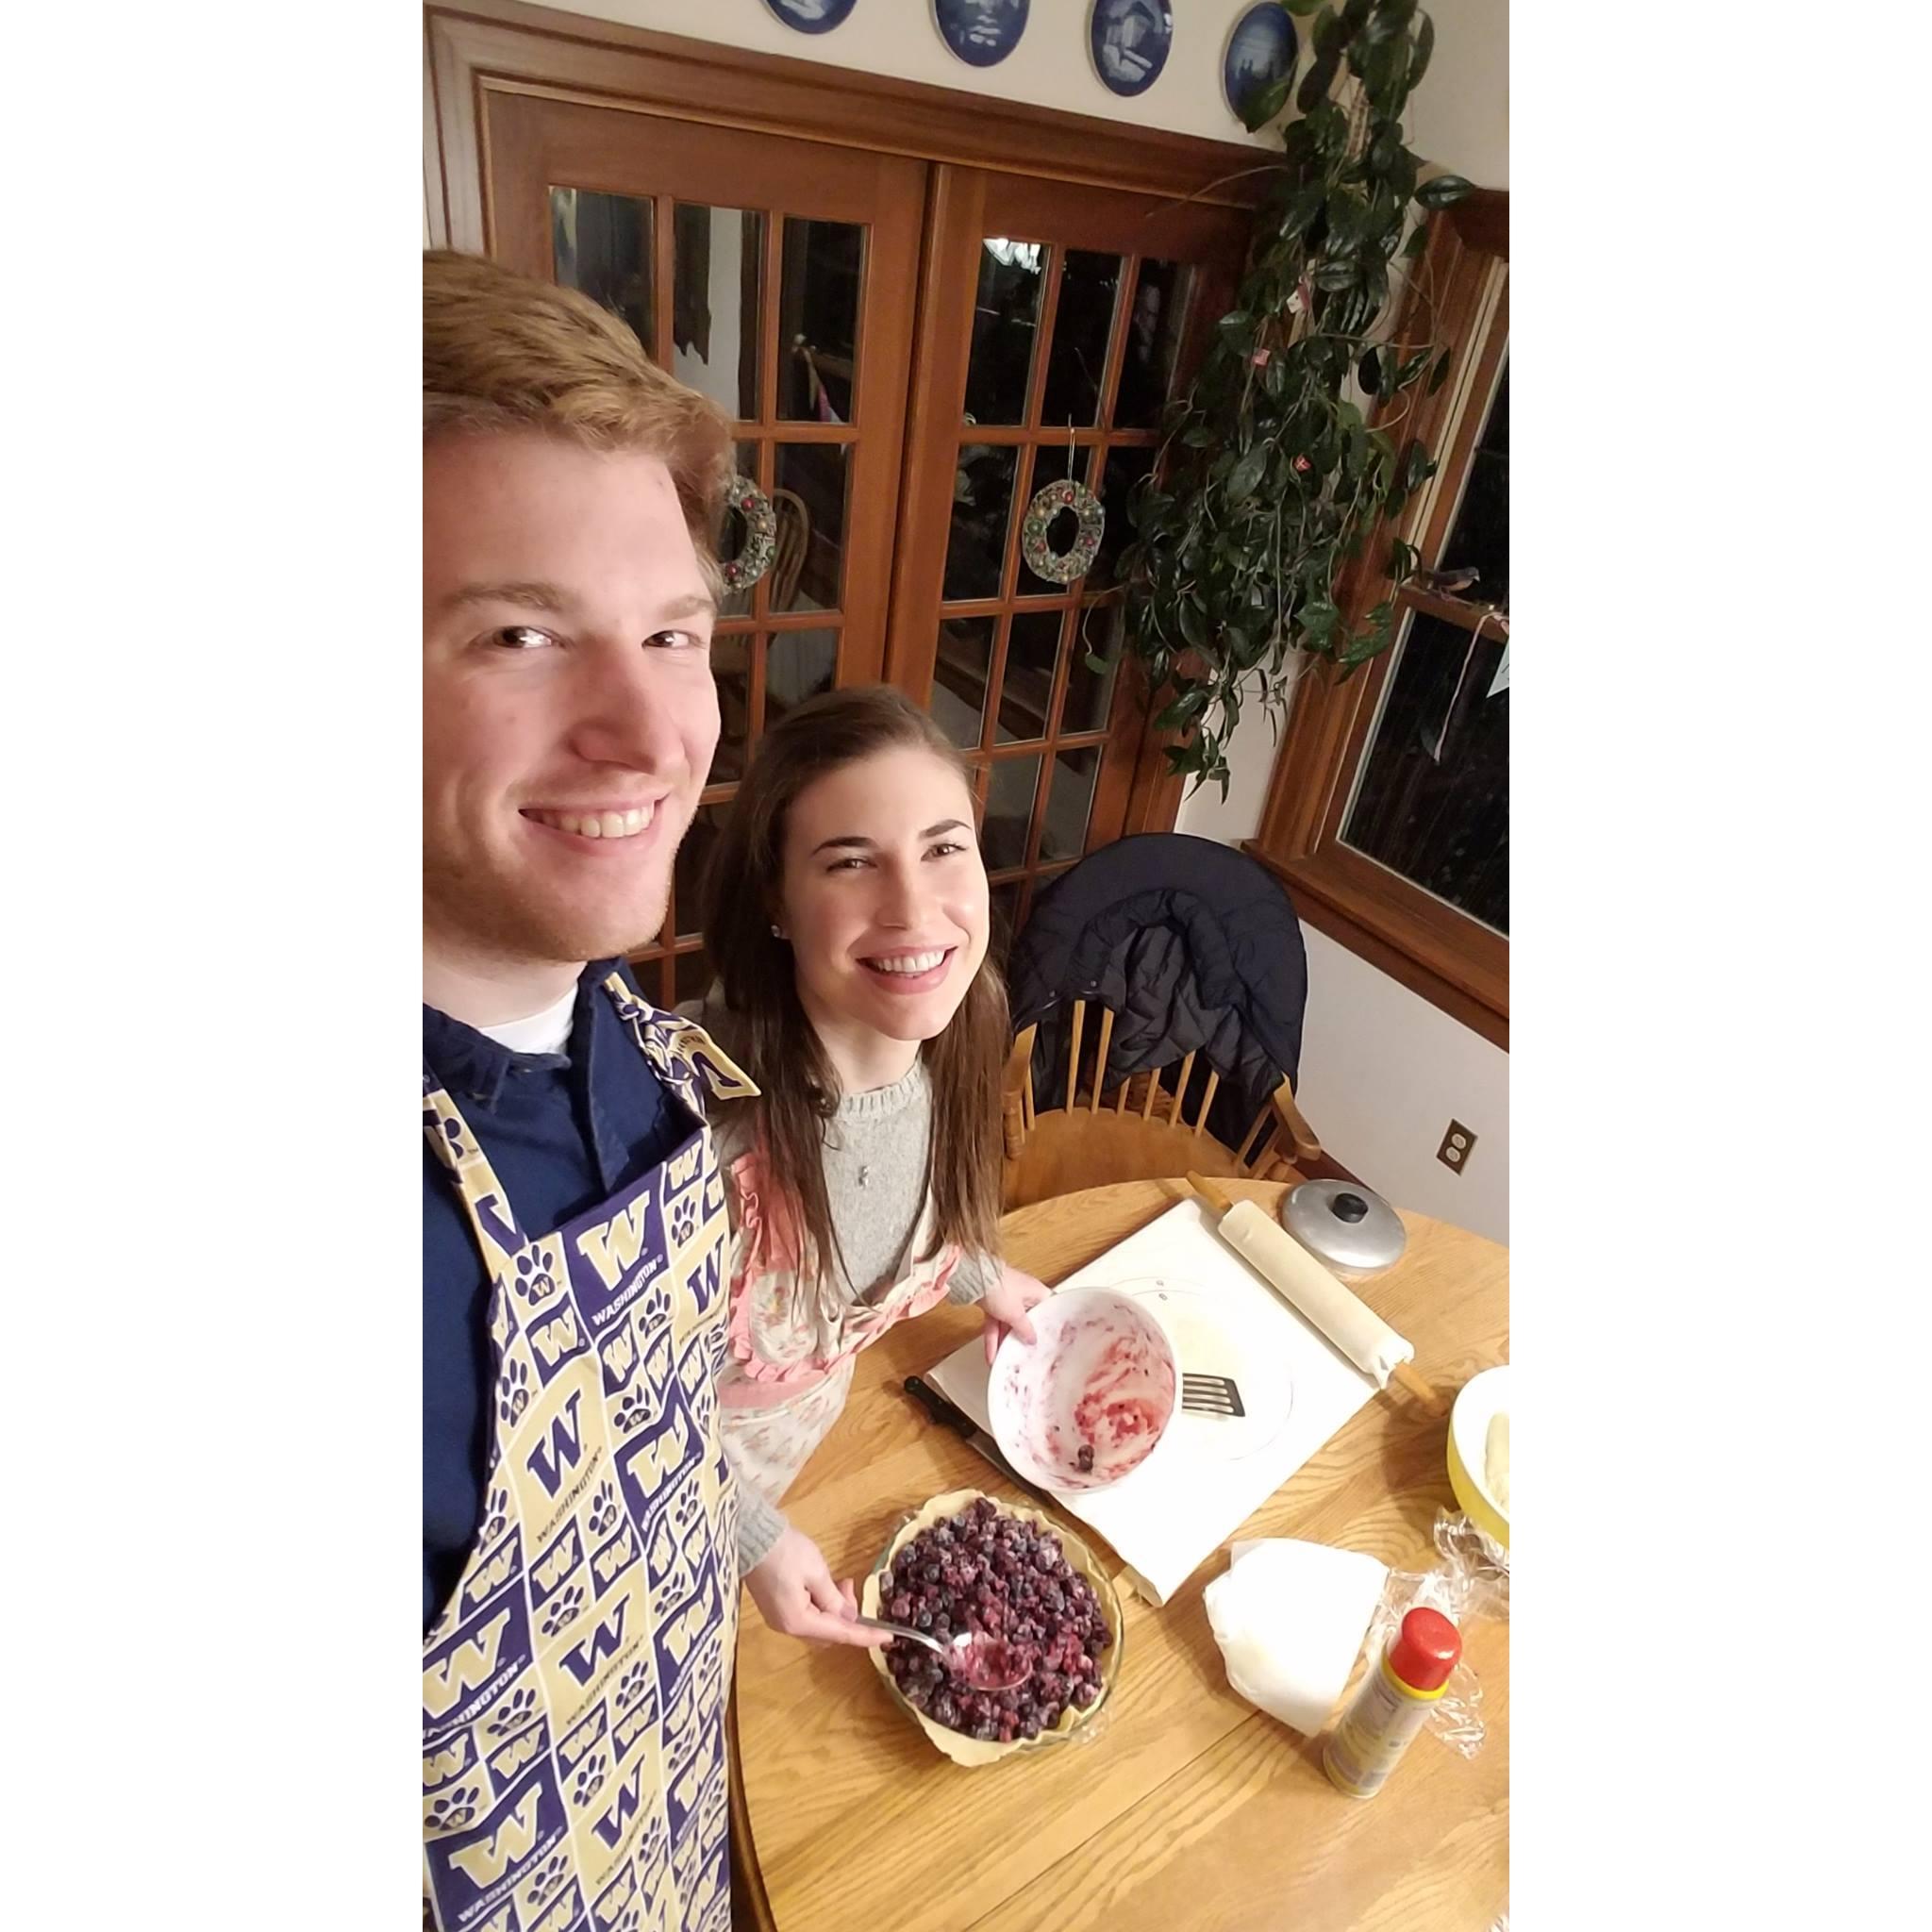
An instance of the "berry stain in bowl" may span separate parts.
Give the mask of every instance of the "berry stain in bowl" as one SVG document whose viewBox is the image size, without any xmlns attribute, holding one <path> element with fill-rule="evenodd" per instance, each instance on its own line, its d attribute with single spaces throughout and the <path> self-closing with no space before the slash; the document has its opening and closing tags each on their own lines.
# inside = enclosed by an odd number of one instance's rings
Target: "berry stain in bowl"
<svg viewBox="0 0 1932 1932">
<path fill-rule="evenodd" d="M 1008 1340 L 995 1362 L 989 1398 L 994 1435 L 1023 1474 L 1062 1491 L 1098 1489 L 1117 1482 L 1147 1459 L 1167 1430 L 1175 1409 L 1176 1379 L 1174 1351 L 1158 1321 L 1134 1300 L 1107 1290 L 1091 1290 L 1057 1295 L 1033 1312 L 1037 1340 L 1030 1347 Z"/>
</svg>

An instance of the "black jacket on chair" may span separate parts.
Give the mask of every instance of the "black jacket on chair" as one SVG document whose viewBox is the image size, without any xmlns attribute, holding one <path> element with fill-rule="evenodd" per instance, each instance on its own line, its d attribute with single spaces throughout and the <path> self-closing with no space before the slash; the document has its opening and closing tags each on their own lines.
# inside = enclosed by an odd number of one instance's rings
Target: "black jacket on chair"
<svg viewBox="0 0 1932 1932">
<path fill-rule="evenodd" d="M 1008 976 L 1015 1031 L 1039 1023 L 1032 1065 L 1037 1104 L 1044 1111 L 1064 1105 L 1071 1008 L 1074 999 L 1097 1000 L 1116 1013 L 1104 1088 L 1149 1067 L 1167 1067 L 1192 1050 L 1222 1077 L 1207 1129 L 1230 1148 L 1238 1145 L 1284 1076 L 1297 1079 L 1307 992 L 1306 951 L 1297 916 L 1282 885 L 1261 864 L 1227 845 L 1185 834 L 1146 834 L 1122 840 L 1094 852 L 1039 892 L 1010 953 Z"/>
</svg>

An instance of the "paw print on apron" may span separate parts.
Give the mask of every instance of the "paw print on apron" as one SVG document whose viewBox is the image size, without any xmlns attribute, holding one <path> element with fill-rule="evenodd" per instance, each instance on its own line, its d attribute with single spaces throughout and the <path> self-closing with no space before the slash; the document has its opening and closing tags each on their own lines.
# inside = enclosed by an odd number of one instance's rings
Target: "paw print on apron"
<svg viewBox="0 0 1932 1932">
<path fill-rule="evenodd" d="M 492 1354 L 486 1495 L 479 1536 L 446 1609 L 425 1640 L 425 1922 L 437 1928 L 589 1926 L 585 1901 L 610 1900 L 596 1931 L 710 1932 L 724 1925 L 715 1878 L 727 1860 L 725 1819 L 674 1802 L 672 1755 L 662 1714 L 676 1707 L 714 1751 L 720 1748 L 738 1606 L 737 1592 L 658 1594 L 637 1553 L 672 1526 L 718 1569 L 730 1560 L 737 1505 L 709 1405 L 696 1402 L 670 1365 L 722 1344 L 723 1306 L 699 1289 L 725 1237 L 715 1151 L 702 1117 L 703 1097 L 741 1097 L 756 1091 L 700 1031 L 636 1004 L 614 974 L 603 990 L 620 1004 L 634 1041 L 692 1116 L 691 1135 L 663 1163 L 557 1230 L 528 1235 L 451 1097 L 425 1077 L 425 1130 L 463 1203 L 492 1287 L 486 1324 Z M 547 1564 L 537 1554 L 581 1550 L 591 1561 Z M 617 1753 L 602 1732 L 614 1720 L 626 1726 Z M 653 1875 L 643 1890 L 624 1879 L 648 1863 Z M 588 1752 L 566 1754 L 571 1737 L 596 1740 Z"/>
<path fill-rule="evenodd" d="M 497 1406 L 499 1420 L 506 1424 L 513 1425 L 522 1419 L 529 1404 L 528 1371 L 522 1359 L 511 1357 L 506 1361 L 497 1388 Z"/>
</svg>

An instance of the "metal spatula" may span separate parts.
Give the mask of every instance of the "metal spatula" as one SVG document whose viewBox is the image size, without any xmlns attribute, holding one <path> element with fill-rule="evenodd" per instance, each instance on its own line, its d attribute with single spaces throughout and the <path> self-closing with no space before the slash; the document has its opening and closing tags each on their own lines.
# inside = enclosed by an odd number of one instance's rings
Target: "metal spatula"
<svg viewBox="0 0 1932 1932">
<path fill-rule="evenodd" d="M 1182 1407 L 1185 1411 L 1236 1418 L 1244 1417 L 1245 1411 L 1237 1384 L 1231 1377 L 1214 1374 L 1184 1373 L 1182 1376 Z"/>
</svg>

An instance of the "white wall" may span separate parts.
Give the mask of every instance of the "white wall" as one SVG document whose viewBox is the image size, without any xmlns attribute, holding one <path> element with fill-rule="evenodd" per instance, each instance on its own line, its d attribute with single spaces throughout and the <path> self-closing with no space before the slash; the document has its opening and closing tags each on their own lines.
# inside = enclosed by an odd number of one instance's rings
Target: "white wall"
<svg viewBox="0 0 1932 1932">
<path fill-rule="evenodd" d="M 1508 1228 L 1508 1055 L 1304 922 L 1309 985 L 1298 1099 L 1312 1127 L 1336 1160 L 1397 1204 L 1507 1242 Z M 1477 1141 L 1461 1174 L 1434 1158 L 1452 1118 L 1473 1131 Z"/>
</svg>

